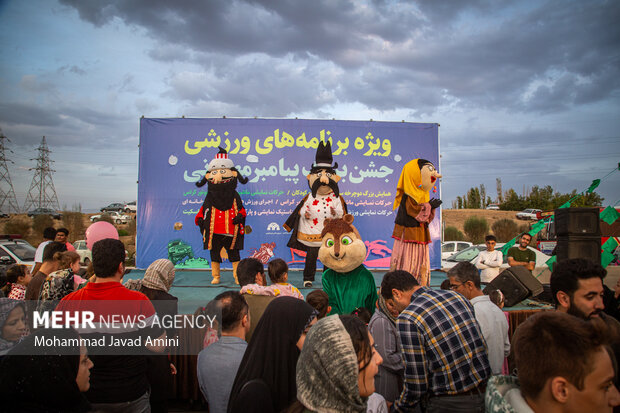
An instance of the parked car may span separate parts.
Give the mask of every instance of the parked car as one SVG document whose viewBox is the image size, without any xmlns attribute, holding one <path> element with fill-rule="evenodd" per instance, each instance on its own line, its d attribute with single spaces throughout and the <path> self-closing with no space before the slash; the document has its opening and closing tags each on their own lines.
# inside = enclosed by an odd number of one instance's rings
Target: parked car
<svg viewBox="0 0 620 413">
<path fill-rule="evenodd" d="M 10 218 L 10 215 L 6 213 L 0 213 L 0 218 Z"/>
<path fill-rule="evenodd" d="M 526 209 L 522 211 L 515 214 L 517 219 L 530 220 L 538 220 L 537 215 L 538 212 L 543 212 L 539 209 Z"/>
<path fill-rule="evenodd" d="M 113 203 L 109 205 L 100 209 L 101 212 L 110 212 L 112 211 L 121 212 L 124 210 L 125 206 L 124 204 L 120 203 Z"/>
<path fill-rule="evenodd" d="M 442 251 L 441 256 L 442 260 L 449 257 L 455 253 L 463 250 L 474 245 L 470 242 L 460 241 L 447 241 L 442 243 Z"/>
<path fill-rule="evenodd" d="M 488 206 L 487 204 L 486 210 L 498 210 L 500 209 L 498 204 L 489 204 Z"/>
<path fill-rule="evenodd" d="M 27 265 L 31 270 L 34 265 L 34 258 L 36 249 L 25 240 L 9 237 L 0 239 L 0 267 L 3 271 L 11 265 L 16 264 L 20 264 Z"/>
<path fill-rule="evenodd" d="M 138 202 L 134 201 L 124 205 L 124 211 L 125 213 L 129 213 L 131 212 L 136 213 L 137 211 L 137 203 Z"/>
<path fill-rule="evenodd" d="M 41 207 L 28 212 L 28 216 L 30 217 L 34 217 L 40 215 L 49 215 L 58 220 L 62 219 L 62 214 L 59 212 L 49 208 L 45 208 Z"/>
<path fill-rule="evenodd" d="M 446 259 L 442 259 L 442 268 L 447 269 L 451 268 L 459 262 L 468 261 L 473 264 L 480 251 L 486 250 L 486 245 L 482 244 L 474 245 L 462 251 L 458 252 Z M 535 267 L 544 267 L 546 262 L 552 257 L 530 246 L 527 248 L 535 252 L 536 260 Z M 500 268 L 508 268 L 507 257 L 505 254 L 503 258 L 503 263 Z M 501 249 L 505 243 L 498 243 L 495 249 Z"/>
<path fill-rule="evenodd" d="M 80 257 L 80 262 L 86 266 L 88 266 L 92 260 L 92 251 L 87 248 L 86 241 L 84 240 L 78 240 L 73 243 L 74 248 L 75 246 L 76 253 L 78 253 Z"/>
<path fill-rule="evenodd" d="M 96 222 L 100 220 L 104 216 L 109 216 L 115 224 L 126 224 L 130 219 L 131 221 L 131 217 L 127 215 L 121 214 L 115 211 L 111 212 L 106 212 L 108 213 L 94 215 L 90 217 L 91 222 Z"/>
</svg>

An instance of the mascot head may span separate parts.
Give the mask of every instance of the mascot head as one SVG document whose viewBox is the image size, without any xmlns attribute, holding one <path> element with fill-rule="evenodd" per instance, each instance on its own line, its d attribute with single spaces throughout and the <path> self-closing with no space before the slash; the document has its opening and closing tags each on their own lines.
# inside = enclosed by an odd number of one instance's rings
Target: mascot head
<svg viewBox="0 0 620 413">
<path fill-rule="evenodd" d="M 352 271 L 363 263 L 366 257 L 367 249 L 358 231 L 352 224 L 354 217 L 347 213 L 343 218 L 333 219 L 326 219 L 324 223 L 324 228 L 322 232 L 322 243 L 320 247 L 318 257 L 324 265 L 340 273 L 344 273 Z"/>
<path fill-rule="evenodd" d="M 307 177 L 310 189 L 314 198 L 317 194 L 324 195 L 334 192 L 335 196 L 339 197 L 339 189 L 337 183 L 341 178 L 336 173 L 337 163 L 332 165 L 333 159 L 331 148 L 331 144 L 328 142 L 325 144 L 322 140 L 318 146 L 315 159 L 316 163 L 312 165 L 310 174 Z"/>
<path fill-rule="evenodd" d="M 397 209 L 404 193 L 413 199 L 419 204 L 429 202 L 430 199 L 429 192 L 433 187 L 438 179 L 442 177 L 438 172 L 435 167 L 430 161 L 423 159 L 414 159 L 406 164 L 403 168 L 397 186 L 397 192 L 393 209 Z"/>
<path fill-rule="evenodd" d="M 207 167 L 207 172 L 203 179 L 195 184 L 200 187 L 207 183 L 209 191 L 228 190 L 235 190 L 238 181 L 245 185 L 248 181 L 248 179 L 243 177 L 234 166 L 233 161 L 228 156 L 227 151 L 223 148 L 219 146 L 219 150 L 214 159 L 210 161 Z"/>
</svg>

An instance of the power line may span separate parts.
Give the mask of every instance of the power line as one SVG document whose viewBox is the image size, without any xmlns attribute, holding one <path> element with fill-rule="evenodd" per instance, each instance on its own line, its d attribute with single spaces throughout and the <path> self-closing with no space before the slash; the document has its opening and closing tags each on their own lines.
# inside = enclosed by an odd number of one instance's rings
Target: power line
<svg viewBox="0 0 620 413">
<path fill-rule="evenodd" d="M 4 211 L 6 205 L 6 212 L 11 213 L 21 213 L 19 207 L 11 180 L 7 164 L 7 160 L 5 156 L 5 140 L 11 142 L 5 135 L 0 132 L 0 211 Z"/>
<path fill-rule="evenodd" d="M 35 171 L 26 199 L 23 210 L 27 211 L 31 208 L 43 208 L 60 209 L 58 200 L 52 178 L 52 172 L 56 172 L 50 168 L 50 162 L 52 162 L 49 157 L 50 151 L 48 148 L 44 135 L 42 141 L 38 149 L 38 158 L 32 159 L 37 161 L 37 167 L 28 169 Z"/>
</svg>

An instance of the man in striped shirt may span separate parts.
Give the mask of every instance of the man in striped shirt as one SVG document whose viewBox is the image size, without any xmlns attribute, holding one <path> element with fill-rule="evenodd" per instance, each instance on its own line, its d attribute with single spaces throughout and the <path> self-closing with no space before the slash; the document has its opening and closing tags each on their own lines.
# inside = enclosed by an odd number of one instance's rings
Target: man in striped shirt
<svg viewBox="0 0 620 413">
<path fill-rule="evenodd" d="M 381 288 L 381 293 L 385 300 L 396 308 L 400 313 L 397 322 L 397 327 L 405 364 L 404 387 L 399 399 L 394 403 L 394 410 L 400 412 L 410 412 L 422 407 L 427 412 L 464 411 L 475 412 L 484 412 L 484 395 L 487 380 L 491 375 L 486 345 L 479 326 L 475 318 L 473 306 L 465 297 L 453 291 L 445 290 L 437 290 L 420 286 L 412 275 L 401 270 L 385 274 Z"/>
</svg>

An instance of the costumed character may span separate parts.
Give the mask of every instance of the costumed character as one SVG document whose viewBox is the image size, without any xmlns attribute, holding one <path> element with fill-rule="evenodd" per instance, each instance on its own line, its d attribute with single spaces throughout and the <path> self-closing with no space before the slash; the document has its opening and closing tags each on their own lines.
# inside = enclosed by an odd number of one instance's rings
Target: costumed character
<svg viewBox="0 0 620 413">
<path fill-rule="evenodd" d="M 220 284 L 220 265 L 222 261 L 221 250 L 224 248 L 233 267 L 233 273 L 236 284 L 239 284 L 237 278 L 237 267 L 240 260 L 240 251 L 243 247 L 244 240 L 246 211 L 243 206 L 240 196 L 236 191 L 237 182 L 244 184 L 248 182 L 236 169 L 233 162 L 229 158 L 226 150 L 220 147 L 217 156 L 208 165 L 207 174 L 195 184 L 198 188 L 208 183 L 208 192 L 201 208 L 195 218 L 195 223 L 199 227 L 203 237 L 204 249 L 210 251 L 212 272 L 212 284 Z"/>
<path fill-rule="evenodd" d="M 362 307 L 368 309 L 371 314 L 375 311 L 375 305 L 378 298 L 377 289 L 374 278 L 371 273 L 363 264 L 367 254 L 366 247 L 358 231 L 352 224 L 354 217 L 348 213 L 341 219 L 326 219 L 322 235 L 322 242 L 319 252 L 319 258 L 324 265 L 328 267 L 324 272 L 322 278 L 323 289 L 329 297 L 329 304 L 332 308 L 330 314 L 350 314 L 357 308 Z"/>
<path fill-rule="evenodd" d="M 318 146 L 315 159 L 316 163 L 312 165 L 310 173 L 307 177 L 311 192 L 302 199 L 283 226 L 289 233 L 292 229 L 292 234 L 287 245 L 288 247 L 306 252 L 304 271 L 303 275 L 304 287 L 311 287 L 315 277 L 316 263 L 321 242 L 321 233 L 323 229 L 323 224 L 326 218 L 340 218 L 347 213 L 347 208 L 343 197 L 339 195 L 338 181 L 342 178 L 336 174 L 337 163 L 332 165 L 333 159 L 330 143 L 321 141 Z"/>
<path fill-rule="evenodd" d="M 397 191 L 393 209 L 398 207 L 392 236 L 395 240 L 390 263 L 390 270 L 403 270 L 413 274 L 421 286 L 428 286 L 430 281 L 430 261 L 428 244 L 432 242 L 428 228 L 435 216 L 435 209 L 441 205 L 442 201 L 438 199 L 430 199 L 429 192 L 434 186 L 437 179 L 442 177 L 430 161 L 423 159 L 414 159 L 404 166 L 397 185 Z"/>
</svg>

